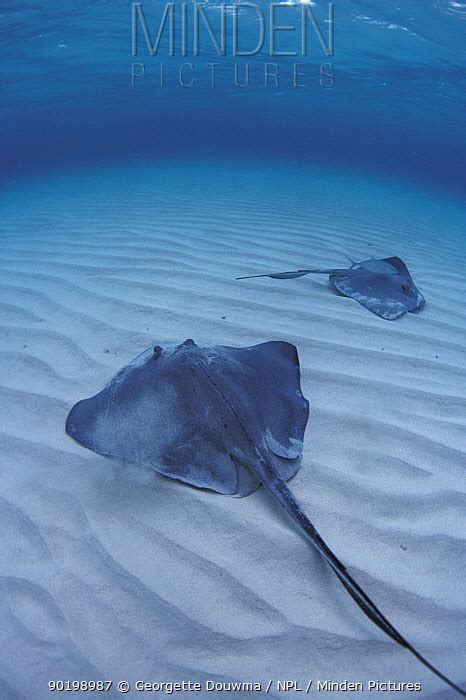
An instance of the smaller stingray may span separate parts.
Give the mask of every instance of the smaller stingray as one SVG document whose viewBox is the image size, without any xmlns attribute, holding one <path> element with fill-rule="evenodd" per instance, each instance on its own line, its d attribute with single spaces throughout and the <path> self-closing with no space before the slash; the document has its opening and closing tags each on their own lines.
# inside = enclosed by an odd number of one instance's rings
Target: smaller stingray
<svg viewBox="0 0 466 700">
<path fill-rule="evenodd" d="M 304 434 L 308 418 L 309 404 L 301 392 L 299 359 L 295 346 L 285 342 L 267 342 L 252 347 L 198 346 L 190 339 L 182 344 L 150 348 L 121 370 L 102 391 L 90 398 L 80 401 L 71 409 L 66 422 L 66 432 L 82 444 L 98 453 L 137 465 L 145 465 L 168 477 L 223 494 L 241 496 L 249 495 L 262 483 L 323 556 L 349 594 L 368 617 L 393 640 L 408 650 L 448 684 L 462 692 L 455 684 L 434 668 L 392 625 L 352 577 L 316 530 L 295 499 L 286 482 L 297 473 L 301 462 Z"/>
<path fill-rule="evenodd" d="M 236 278 L 239 280 L 260 277 L 270 277 L 276 279 L 290 279 L 316 273 L 329 275 L 329 281 L 342 295 L 352 298 L 377 315 L 388 320 L 395 320 L 407 312 L 413 311 L 425 305 L 425 299 L 417 288 L 404 262 L 399 257 L 390 257 L 383 259 L 371 259 L 357 263 L 353 262 L 350 268 L 336 269 L 305 269 L 287 272 L 255 275 Z"/>
</svg>

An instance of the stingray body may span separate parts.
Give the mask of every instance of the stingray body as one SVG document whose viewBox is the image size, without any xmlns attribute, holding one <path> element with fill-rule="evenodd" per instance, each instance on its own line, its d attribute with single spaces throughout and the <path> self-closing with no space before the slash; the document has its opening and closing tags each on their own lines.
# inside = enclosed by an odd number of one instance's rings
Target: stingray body
<svg viewBox="0 0 466 700">
<path fill-rule="evenodd" d="M 263 274 L 236 278 L 240 279 L 249 279 L 259 277 L 270 277 L 276 279 L 290 279 L 312 274 L 328 274 L 330 284 L 343 295 L 352 298 L 377 315 L 388 320 L 394 320 L 408 312 L 421 308 L 425 303 L 425 299 L 416 286 L 404 262 L 399 257 L 389 257 L 384 259 L 371 259 L 357 263 L 353 263 L 350 268 L 330 269 L 307 269 L 278 273 Z"/>
<path fill-rule="evenodd" d="M 250 440 L 268 455 L 274 469 L 286 480 L 296 473 L 300 465 L 303 438 L 308 416 L 308 404 L 300 391 L 298 358 L 295 346 L 280 342 L 270 342 L 250 348 L 234 348 L 222 346 L 198 346 L 190 339 L 181 345 L 152 348 L 139 356 L 119 372 L 103 390 L 95 396 L 77 403 L 68 416 L 66 428 L 69 435 L 96 452 L 153 468 L 166 476 L 224 494 L 242 496 L 250 494 L 259 486 L 260 479 L 250 467 L 251 445 L 241 425 L 248 425 Z M 250 396 L 261 397 L 256 401 L 249 401 Z M 240 412 L 241 422 L 236 418 Z"/>
<path fill-rule="evenodd" d="M 364 592 L 324 541 L 300 507 L 286 483 L 299 470 L 309 406 L 301 391 L 298 354 L 294 346 L 284 342 L 269 342 L 246 348 L 219 346 L 198 346 L 190 339 L 179 345 L 150 348 L 118 373 L 103 390 L 91 398 L 80 401 L 70 410 L 66 425 L 66 432 L 83 445 L 101 454 L 152 468 L 168 477 L 224 494 L 242 496 L 250 494 L 262 483 L 323 556 L 348 592 L 367 616 L 392 639 L 410 651 L 423 663 L 447 683 L 463 694 L 462 690 L 437 670 L 405 640 Z"/>
</svg>

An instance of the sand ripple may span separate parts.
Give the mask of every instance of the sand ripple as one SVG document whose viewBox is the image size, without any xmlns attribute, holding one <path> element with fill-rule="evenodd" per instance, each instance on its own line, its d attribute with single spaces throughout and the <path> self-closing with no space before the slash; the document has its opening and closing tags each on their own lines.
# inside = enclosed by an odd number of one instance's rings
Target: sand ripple
<svg viewBox="0 0 466 700">
<path fill-rule="evenodd" d="M 307 679 L 423 681 L 423 698 L 444 690 L 440 682 L 380 633 L 362 616 L 316 553 L 310 549 L 262 490 L 242 501 L 204 493 L 87 452 L 65 436 L 64 421 L 73 402 L 98 390 L 120 366 L 151 344 L 186 340 L 244 346 L 272 339 L 293 341 L 300 351 L 304 392 L 312 404 L 303 465 L 291 487 L 319 530 L 396 626 L 434 663 L 458 682 L 465 682 L 466 606 L 465 596 L 466 412 L 465 212 L 456 201 L 396 184 L 297 168 L 264 168 L 239 163 L 162 165 L 50 178 L 7 190 L 1 205 L 0 306 L 0 698 L 48 698 L 49 679 L 238 680 Z M 391 323 L 382 321 L 352 301 L 333 294 L 324 277 L 282 281 L 266 279 L 236 282 L 238 274 L 344 264 L 346 254 L 357 259 L 397 254 L 404 258 L 428 302 L 424 310 Z"/>
</svg>

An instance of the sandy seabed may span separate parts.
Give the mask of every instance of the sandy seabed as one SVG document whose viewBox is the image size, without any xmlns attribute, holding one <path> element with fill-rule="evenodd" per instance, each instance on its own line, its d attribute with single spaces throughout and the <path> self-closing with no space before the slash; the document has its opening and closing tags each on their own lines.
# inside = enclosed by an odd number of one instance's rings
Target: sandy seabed
<svg viewBox="0 0 466 700">
<path fill-rule="evenodd" d="M 100 390 L 116 371 L 149 345 L 195 338 L 196 342 L 242 346 L 282 339 L 297 345 L 302 369 L 302 388 L 311 405 L 302 469 L 289 485 L 318 530 L 395 626 L 433 663 L 459 683 L 465 683 L 466 613 L 465 581 L 466 429 L 466 211 L 457 201 L 400 183 L 329 171 L 241 162 L 158 163 L 56 175 L 5 187 L 0 208 L 0 694 L 1 700 L 91 696 L 88 692 L 49 693 L 48 680 L 113 680 L 113 687 L 100 697 L 155 697 L 135 690 L 120 696 L 116 681 L 197 681 L 203 688 L 194 697 L 302 697 L 303 693 L 278 691 L 277 680 L 363 682 L 363 692 L 323 693 L 332 697 L 386 697 L 392 693 L 368 689 L 368 681 L 422 683 L 422 692 L 396 692 L 396 697 L 454 698 L 455 694 L 365 618 L 324 563 L 262 489 L 244 500 L 210 494 L 87 451 L 65 435 L 64 422 L 73 403 Z M 347 254 L 357 260 L 397 255 L 404 259 L 427 302 L 423 311 L 387 322 L 330 290 L 326 276 L 283 281 L 264 279 L 235 282 L 235 276 L 303 267 L 345 266 Z M 206 691 L 206 682 L 262 682 L 262 690 L 252 693 Z"/>
</svg>

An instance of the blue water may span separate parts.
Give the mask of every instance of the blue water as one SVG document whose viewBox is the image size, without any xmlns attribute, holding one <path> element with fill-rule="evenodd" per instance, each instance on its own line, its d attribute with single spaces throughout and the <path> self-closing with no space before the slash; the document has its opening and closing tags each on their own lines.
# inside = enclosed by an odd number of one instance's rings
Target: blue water
<svg viewBox="0 0 466 700">
<path fill-rule="evenodd" d="M 132 5 L 126 0 L 69 0 L 65 2 L 4 0 L 0 12 L 0 39 L 2 86 L 0 113 L 0 177 L 3 181 L 31 172 L 47 173 L 49 169 L 139 159 L 190 157 L 263 158 L 297 161 L 380 173 L 411 179 L 457 193 L 466 192 L 466 103 L 466 3 L 447 0 L 348 0 L 334 3 L 334 55 L 326 55 L 313 29 L 309 28 L 307 57 L 270 57 L 268 40 L 260 53 L 250 59 L 230 55 L 218 56 L 204 27 L 200 32 L 201 56 L 181 56 L 178 38 L 177 55 L 169 56 L 167 36 L 163 37 L 157 55 L 151 57 L 138 21 L 139 56 L 132 57 Z M 296 25 L 296 31 L 278 33 L 279 50 L 296 47 L 301 7 L 278 7 L 276 23 Z M 242 46 L 251 46 L 259 30 L 256 12 L 241 10 L 239 35 Z M 142 3 L 148 26 L 154 40 L 165 3 L 154 0 Z M 311 8 L 325 38 L 328 27 L 328 4 L 320 1 Z M 263 85 L 266 62 L 278 65 L 280 85 Z M 179 85 L 178 70 L 185 61 L 193 65 L 186 70 L 195 79 L 191 88 Z M 234 84 L 234 62 L 239 64 L 239 78 L 244 79 L 245 63 L 250 62 L 250 85 L 242 88 Z M 220 9 L 212 0 L 204 5 L 215 30 L 219 27 Z M 322 65 L 332 64 L 333 86 L 325 87 L 320 84 Z M 144 63 L 145 76 L 131 85 L 131 63 Z M 293 63 L 298 61 L 304 74 L 301 87 L 293 86 Z M 216 86 L 211 88 L 208 62 L 218 62 Z M 166 72 L 164 87 L 160 87 L 160 63 Z M 260 2 L 266 16 L 270 5 Z M 231 41 L 231 25 L 226 32 Z"/>
</svg>

